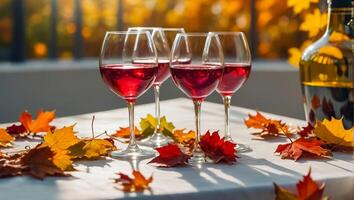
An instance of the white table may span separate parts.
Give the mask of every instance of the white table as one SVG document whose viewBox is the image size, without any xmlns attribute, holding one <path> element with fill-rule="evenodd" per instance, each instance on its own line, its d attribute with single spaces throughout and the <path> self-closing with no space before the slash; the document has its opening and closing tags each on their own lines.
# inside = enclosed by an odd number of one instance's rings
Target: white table
<svg viewBox="0 0 354 200">
<path fill-rule="evenodd" d="M 354 165 L 351 154 L 335 153 L 333 159 L 320 159 L 306 160 L 302 159 L 297 162 L 290 160 L 284 160 L 273 154 L 278 143 L 287 143 L 286 139 L 280 139 L 269 141 L 252 140 L 250 133 L 254 131 L 246 128 L 243 122 L 248 113 L 256 111 L 237 107 L 231 107 L 231 125 L 232 135 L 235 140 L 249 145 L 253 148 L 252 152 L 241 154 L 236 165 L 206 164 L 200 169 L 189 167 L 184 167 L 164 169 L 157 168 L 146 164 L 150 159 L 143 160 L 138 165 L 141 172 L 147 176 L 153 174 L 152 193 L 147 191 L 142 194 L 125 193 L 115 188 L 112 179 L 118 176 L 114 173 L 121 172 L 131 175 L 131 163 L 112 159 L 93 161 L 86 161 L 76 162 L 75 166 L 79 171 L 71 173 L 73 177 L 56 178 L 51 176 L 42 181 L 36 180 L 30 177 L 19 177 L 0 179 L 0 200 L 21 199 L 43 200 L 56 199 L 78 199 L 82 200 L 95 199 L 121 199 L 125 198 L 148 199 L 231 199 L 274 199 L 273 182 L 295 190 L 295 183 L 312 167 L 312 177 L 319 182 L 326 182 L 325 194 L 334 199 L 354 199 Z M 90 126 L 92 115 L 96 115 L 95 128 L 97 134 L 106 130 L 111 134 L 120 126 L 128 126 L 128 117 L 126 109 L 114 110 L 67 117 L 57 119 L 52 123 L 58 127 L 77 123 L 76 128 L 80 136 L 91 136 Z M 194 129 L 194 118 L 192 102 L 187 99 L 174 99 L 161 102 L 162 113 L 179 128 Z M 223 105 L 206 102 L 202 106 L 202 129 L 223 130 Z M 136 122 L 148 113 L 154 113 L 154 104 L 136 106 Z M 305 121 L 270 114 L 266 116 L 284 120 L 295 125 L 304 125 Z M 28 142 L 16 143 L 15 148 L 23 148 Z M 4 123 L 1 127 L 7 126 Z"/>
</svg>

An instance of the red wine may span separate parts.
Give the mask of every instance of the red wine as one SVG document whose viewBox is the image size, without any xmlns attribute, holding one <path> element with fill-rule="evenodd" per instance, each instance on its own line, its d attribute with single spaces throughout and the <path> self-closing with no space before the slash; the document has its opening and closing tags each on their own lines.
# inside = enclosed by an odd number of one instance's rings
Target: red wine
<svg viewBox="0 0 354 200">
<path fill-rule="evenodd" d="M 101 75 L 106 85 L 116 94 L 120 96 L 129 102 L 133 102 L 149 88 L 153 83 L 155 79 L 157 72 L 157 66 L 152 64 L 133 64 L 128 66 L 119 64 L 115 64 L 111 65 L 106 65 L 100 66 Z"/>
<path fill-rule="evenodd" d="M 230 96 L 240 88 L 245 82 L 248 78 L 250 73 L 251 67 L 251 66 L 247 64 L 231 63 L 225 63 L 224 66 L 224 70 L 223 75 L 220 82 L 219 82 L 217 90 L 221 95 L 226 96 Z"/>
<path fill-rule="evenodd" d="M 201 101 L 203 100 L 215 90 L 218 84 L 220 77 L 222 76 L 223 70 L 222 66 L 206 65 L 201 65 L 203 64 L 197 65 L 193 64 L 183 65 L 177 65 L 179 64 L 171 66 L 171 74 L 173 79 L 175 83 L 186 95 L 190 97 L 194 100 Z"/>
<path fill-rule="evenodd" d="M 170 74 L 169 67 L 169 60 L 162 60 L 160 61 L 159 59 L 158 66 L 158 70 L 154 84 L 156 85 L 160 85 L 166 80 L 167 80 Z"/>
</svg>

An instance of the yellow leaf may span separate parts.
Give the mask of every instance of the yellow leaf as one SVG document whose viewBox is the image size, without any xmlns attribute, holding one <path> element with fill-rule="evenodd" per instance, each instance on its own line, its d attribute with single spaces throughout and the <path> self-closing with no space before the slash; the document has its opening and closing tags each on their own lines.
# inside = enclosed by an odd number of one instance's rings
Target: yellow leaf
<svg viewBox="0 0 354 200">
<path fill-rule="evenodd" d="M 111 136 L 115 137 L 124 138 L 129 138 L 130 136 L 130 127 L 120 127 L 120 129 L 115 131 L 117 132 L 111 135 Z M 137 127 L 135 127 L 134 134 L 135 132 L 135 136 L 137 139 L 141 136 L 142 132 L 141 133 Z"/>
<path fill-rule="evenodd" d="M 301 53 L 300 49 L 296 48 L 290 48 L 288 51 L 289 55 L 288 62 L 293 66 L 297 68 L 299 67 L 299 65 L 301 57 L 302 51 Z"/>
<path fill-rule="evenodd" d="M 193 142 L 195 138 L 196 135 L 194 131 L 191 130 L 187 132 L 183 132 L 186 130 L 184 129 L 178 129 L 174 131 L 173 134 L 174 137 L 173 137 L 176 142 L 184 145 L 186 144 L 190 144 L 191 140 Z"/>
<path fill-rule="evenodd" d="M 327 22 L 327 14 L 321 14 L 320 10 L 316 8 L 312 14 L 306 14 L 304 22 L 300 25 L 300 30 L 307 32 L 308 32 L 310 38 L 315 36 L 326 26 Z"/>
<path fill-rule="evenodd" d="M 105 139 L 95 139 L 88 141 L 84 147 L 83 146 L 83 150 L 87 153 L 85 153 L 85 157 L 89 159 L 96 158 L 102 156 L 107 155 L 109 151 L 112 151 L 116 149 L 113 143 L 112 142 Z"/>
<path fill-rule="evenodd" d="M 288 7 L 293 7 L 293 12 L 294 10 L 295 14 L 299 14 L 301 11 L 309 9 L 311 3 L 318 3 L 319 0 L 288 0 L 287 3 Z"/>
<path fill-rule="evenodd" d="M 53 157 L 53 163 L 59 168 L 65 171 L 69 171 L 74 169 L 72 163 L 73 165 L 73 163 L 70 156 L 68 155 L 68 151 L 66 150 L 57 150 L 56 152 L 55 150 L 55 155 Z"/>
<path fill-rule="evenodd" d="M 0 147 L 10 147 L 12 146 L 11 142 L 15 139 L 9 134 L 8 134 L 6 130 L 1 128 L 0 129 Z"/>
<path fill-rule="evenodd" d="M 332 144 L 341 145 L 339 146 L 353 147 L 353 135 L 354 127 L 350 128 L 352 129 L 346 130 L 343 126 L 343 124 L 342 119 L 339 119 L 331 118 L 331 120 L 324 119 L 323 122 L 317 122 L 313 131 L 316 136 L 328 143 Z"/>
<path fill-rule="evenodd" d="M 44 137 L 44 141 L 50 148 L 54 150 L 54 151 L 58 149 L 61 150 L 66 150 L 71 146 L 79 142 L 80 141 L 75 134 L 74 129 L 73 131 L 74 125 L 68 127 L 64 127 L 60 129 L 54 129 L 56 130 L 52 133 L 50 130 Z"/>
</svg>

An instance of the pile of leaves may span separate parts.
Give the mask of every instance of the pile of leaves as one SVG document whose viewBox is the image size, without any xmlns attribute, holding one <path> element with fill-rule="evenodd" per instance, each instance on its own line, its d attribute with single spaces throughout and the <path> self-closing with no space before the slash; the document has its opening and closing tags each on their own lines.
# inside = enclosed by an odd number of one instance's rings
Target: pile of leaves
<svg viewBox="0 0 354 200">
<path fill-rule="evenodd" d="M 353 135 L 354 127 L 348 130 L 345 129 L 343 125 L 342 119 L 337 119 L 333 118 L 330 120 L 325 119 L 321 122 L 319 121 L 313 126 L 309 124 L 305 127 L 299 128 L 293 132 L 289 130 L 289 125 L 281 121 L 268 118 L 258 112 L 254 116 L 250 114 L 248 119 L 245 120 L 245 123 L 248 128 L 253 128 L 261 130 L 259 133 L 253 134 L 264 139 L 270 139 L 269 136 L 276 137 L 284 137 L 289 139 L 290 143 L 284 144 L 279 144 L 275 151 L 277 153 L 284 159 L 292 159 L 296 161 L 304 155 L 329 158 L 329 157 L 334 149 L 353 149 Z"/>
<path fill-rule="evenodd" d="M 11 147 L 14 140 L 18 138 L 24 139 L 39 133 L 47 132 L 39 136 L 43 139 L 41 143 L 32 148 L 28 147 L 22 151 L 11 153 L 4 153 L 0 152 L 0 177 L 4 177 L 24 175 L 29 175 L 39 179 L 42 179 L 47 176 L 65 176 L 64 171 L 68 171 L 75 170 L 73 166 L 73 161 L 81 159 L 98 159 L 108 155 L 109 152 L 115 150 L 116 148 L 112 139 L 110 138 L 99 139 L 98 136 L 95 137 L 92 131 L 92 138 L 79 138 L 74 131 L 74 125 L 68 127 L 56 128 L 49 124 L 55 117 L 54 112 L 39 111 L 36 119 L 32 119 L 32 116 L 27 112 L 23 112 L 20 116 L 19 120 L 21 124 L 20 125 L 14 124 L 4 129 L 0 128 L 0 147 Z"/>
<path fill-rule="evenodd" d="M 223 163 L 232 164 L 236 162 L 236 158 L 239 158 L 236 154 L 235 144 L 229 141 L 225 141 L 224 138 L 220 138 L 218 131 L 215 131 L 211 134 L 208 130 L 207 133 L 202 136 L 199 143 L 200 149 L 205 154 L 206 158 L 210 160 L 215 163 Z M 152 159 L 149 163 L 153 164 L 159 167 L 174 167 L 180 165 L 184 165 L 188 163 L 188 161 L 191 157 L 191 153 L 189 152 L 186 154 L 180 149 L 178 145 L 174 144 L 168 144 L 168 145 L 155 149 L 159 152 L 159 156 Z"/>
<path fill-rule="evenodd" d="M 195 137 L 196 135 L 194 131 L 187 131 L 184 129 L 175 129 L 175 127 L 172 122 L 167 121 L 166 117 L 164 116 L 160 118 L 160 123 L 159 130 L 157 130 L 166 136 L 169 137 L 176 143 L 181 145 L 185 147 L 191 148 L 193 146 Z M 149 113 L 145 118 L 141 118 L 140 124 L 140 128 L 136 127 L 134 132 L 137 140 L 142 140 L 150 136 L 154 133 L 157 128 L 157 119 Z M 121 127 L 115 133 L 111 135 L 112 137 L 129 139 L 130 135 L 130 131 L 129 127 Z"/>
</svg>

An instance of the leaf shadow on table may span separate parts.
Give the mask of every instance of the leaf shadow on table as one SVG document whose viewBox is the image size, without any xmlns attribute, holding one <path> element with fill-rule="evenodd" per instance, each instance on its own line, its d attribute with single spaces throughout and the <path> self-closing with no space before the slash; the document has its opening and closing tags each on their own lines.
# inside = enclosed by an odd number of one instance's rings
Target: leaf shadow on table
<svg viewBox="0 0 354 200">
<path fill-rule="evenodd" d="M 200 168 L 192 167 L 180 167 L 176 169 L 174 168 L 158 168 L 161 170 L 177 172 L 181 175 L 178 178 L 188 182 L 192 186 L 199 192 L 206 192 L 212 190 L 218 190 L 222 191 L 229 190 L 231 195 L 232 191 L 241 189 L 245 189 L 245 187 L 263 187 L 269 190 L 273 191 L 273 182 L 282 183 L 296 182 L 302 174 L 287 168 L 281 166 L 264 159 L 253 158 L 243 154 L 242 157 L 235 165 L 221 164 L 216 164 L 210 163 L 202 165 Z M 234 199 L 231 197 L 224 199 Z M 227 195 L 227 193 L 223 193 L 223 195 Z M 215 198 L 221 198 L 219 197 L 215 196 Z M 271 191 L 270 194 L 274 194 Z"/>
<path fill-rule="evenodd" d="M 77 164 L 82 165 L 86 167 L 85 171 L 86 173 L 90 173 L 90 168 L 93 167 L 101 167 L 110 166 L 110 163 L 114 161 L 115 160 L 104 158 L 103 159 L 91 160 L 81 160 L 76 162 Z"/>
</svg>

